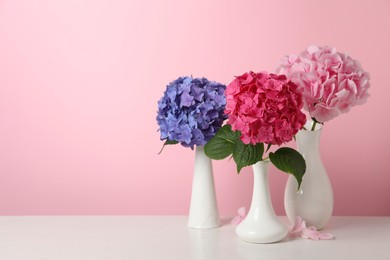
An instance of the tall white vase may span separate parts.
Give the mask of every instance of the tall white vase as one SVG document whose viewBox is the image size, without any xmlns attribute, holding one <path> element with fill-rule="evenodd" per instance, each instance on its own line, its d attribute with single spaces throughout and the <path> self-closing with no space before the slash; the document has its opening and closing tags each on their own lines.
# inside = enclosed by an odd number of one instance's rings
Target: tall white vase
<svg viewBox="0 0 390 260">
<path fill-rule="evenodd" d="M 220 220 L 215 191 L 213 172 L 211 159 L 205 155 L 203 146 L 197 146 L 195 153 L 195 160 L 193 177 L 191 201 L 188 223 L 189 228 L 204 229 L 216 228 L 220 226 Z"/>
<path fill-rule="evenodd" d="M 268 169 L 270 162 L 268 161 L 260 161 L 252 166 L 254 176 L 254 180 L 252 200 L 250 209 L 246 217 L 236 228 L 236 233 L 241 240 L 252 243 L 272 243 L 277 242 L 285 238 L 288 232 L 287 228 L 280 221 L 276 215 L 273 208 L 270 196 L 268 182 Z"/>
<path fill-rule="evenodd" d="M 332 214 L 334 202 L 333 199 L 333 192 L 331 184 L 325 168 L 322 162 L 319 149 L 320 139 L 322 128 L 314 131 L 301 130 L 296 137 L 298 150 L 303 156 L 306 162 L 306 170 L 299 192 L 297 189 L 297 183 L 293 176 L 289 176 L 286 187 L 284 201 L 286 213 L 291 223 L 294 223 L 296 217 L 299 216 L 306 221 L 306 224 L 310 226 L 314 226 L 319 229 L 324 228 L 328 222 Z"/>
</svg>

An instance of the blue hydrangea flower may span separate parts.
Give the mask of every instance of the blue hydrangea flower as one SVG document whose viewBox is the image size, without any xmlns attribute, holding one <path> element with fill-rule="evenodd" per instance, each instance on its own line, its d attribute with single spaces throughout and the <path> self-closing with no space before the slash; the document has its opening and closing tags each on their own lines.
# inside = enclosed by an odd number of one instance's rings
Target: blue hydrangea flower
<svg viewBox="0 0 390 260">
<path fill-rule="evenodd" d="M 158 102 L 158 107 L 157 122 L 159 126 L 160 136 L 161 140 L 177 141 L 186 147 L 194 148 L 194 145 L 205 145 L 215 134 L 221 126 L 223 122 L 227 117 L 224 113 L 226 102 L 224 93 L 226 86 L 220 83 L 210 81 L 205 78 L 180 77 L 168 85 L 163 96 Z"/>
</svg>

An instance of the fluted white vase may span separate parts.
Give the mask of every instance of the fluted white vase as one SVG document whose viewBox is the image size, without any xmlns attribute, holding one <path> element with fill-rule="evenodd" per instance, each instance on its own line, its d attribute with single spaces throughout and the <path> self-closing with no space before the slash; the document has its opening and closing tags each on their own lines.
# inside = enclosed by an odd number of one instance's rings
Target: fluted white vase
<svg viewBox="0 0 390 260">
<path fill-rule="evenodd" d="M 303 177 L 303 181 L 299 190 L 297 190 L 297 182 L 293 176 L 289 176 L 286 186 L 285 191 L 284 203 L 287 216 L 291 223 L 294 223 L 296 217 L 299 216 L 306 221 L 307 226 L 314 226 L 319 229 L 323 229 L 328 222 L 332 214 L 334 204 L 333 195 L 333 190 L 326 170 L 321 159 L 319 146 L 320 142 L 320 137 L 323 129 L 321 128 L 313 131 L 303 130 L 299 131 L 296 137 L 298 150 L 303 156 L 306 162 L 306 172 Z"/>
<path fill-rule="evenodd" d="M 220 226 L 220 220 L 216 197 L 213 173 L 212 164 L 211 159 L 205 155 L 203 146 L 197 146 L 195 153 L 195 162 L 194 167 L 192 188 L 191 201 L 188 222 L 188 227 L 199 229 L 205 229 L 216 228 Z"/>
<path fill-rule="evenodd" d="M 252 200 L 250 209 L 246 217 L 236 228 L 236 233 L 241 240 L 252 243 L 272 243 L 277 242 L 285 238 L 288 232 L 286 226 L 279 220 L 274 211 L 270 197 L 268 181 L 268 170 L 270 162 L 268 161 L 260 161 L 252 166 L 253 169 L 254 179 Z"/>
</svg>

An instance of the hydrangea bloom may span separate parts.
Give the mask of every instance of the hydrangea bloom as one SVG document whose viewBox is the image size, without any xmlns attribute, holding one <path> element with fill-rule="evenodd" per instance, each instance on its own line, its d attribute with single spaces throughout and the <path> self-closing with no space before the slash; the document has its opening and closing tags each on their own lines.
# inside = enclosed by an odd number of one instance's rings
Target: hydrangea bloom
<svg viewBox="0 0 390 260">
<path fill-rule="evenodd" d="M 369 79 L 369 74 L 362 69 L 361 65 L 346 54 L 337 52 L 335 48 L 325 47 L 310 46 L 298 56 L 294 55 L 286 56 L 277 70 L 278 73 L 286 74 L 288 78 L 298 85 L 303 88 L 304 108 L 309 112 L 311 117 L 316 119 L 319 122 L 325 122 L 330 120 L 341 114 L 349 111 L 351 107 L 357 105 L 365 103 L 369 95 L 368 90 L 370 86 Z"/>
<path fill-rule="evenodd" d="M 180 77 L 168 85 L 163 96 L 158 102 L 158 109 L 157 122 L 159 126 L 161 140 L 177 141 L 186 147 L 190 147 L 193 149 L 194 145 L 204 145 L 211 139 L 227 117 L 224 113 L 226 102 L 224 94 L 226 86 L 219 83 L 210 81 L 205 78 Z"/>
<path fill-rule="evenodd" d="M 241 133 L 241 140 L 246 144 L 264 143 L 281 145 L 281 144 L 292 140 L 293 136 L 303 127 L 306 121 L 306 117 L 301 111 L 303 106 L 302 95 L 298 89 L 297 85 L 290 81 L 283 75 L 269 74 L 265 72 L 259 73 L 249 72 L 237 77 L 228 85 L 225 93 L 227 102 L 225 113 L 228 113 L 228 122 L 232 127 L 233 130 L 239 130 Z"/>
</svg>

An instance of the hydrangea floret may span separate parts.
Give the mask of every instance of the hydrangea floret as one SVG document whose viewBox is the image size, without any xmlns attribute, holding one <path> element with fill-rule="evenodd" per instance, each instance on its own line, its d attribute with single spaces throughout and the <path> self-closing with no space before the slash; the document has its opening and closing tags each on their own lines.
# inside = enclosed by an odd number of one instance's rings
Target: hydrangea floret
<svg viewBox="0 0 390 260">
<path fill-rule="evenodd" d="M 306 121 L 306 117 L 301 111 L 303 106 L 302 95 L 299 91 L 297 85 L 287 79 L 285 75 L 269 74 L 265 72 L 259 73 L 249 72 L 235 78 L 228 86 L 226 91 L 227 105 L 225 112 L 228 114 L 228 124 L 232 125 L 232 130 L 237 130 L 241 132 L 241 140 L 246 144 L 250 144 L 264 143 L 278 145 L 291 141 L 295 135 L 304 125 Z"/>
<path fill-rule="evenodd" d="M 370 75 L 362 67 L 359 62 L 355 60 L 345 53 L 338 52 L 335 48 L 329 47 L 310 46 L 299 55 L 291 55 L 285 56 L 276 72 L 285 74 L 289 79 L 302 88 L 304 104 L 304 109 L 307 110 L 314 123 L 312 129 L 313 131 L 316 123 L 323 123 L 329 121 L 343 113 L 349 112 L 352 106 L 364 104 L 369 96 L 368 91 L 370 87 Z"/>
<path fill-rule="evenodd" d="M 264 144 L 268 144 L 265 154 L 273 144 L 279 146 L 292 140 L 297 132 L 302 129 L 306 121 L 306 116 L 301 110 L 303 106 L 302 94 L 297 85 L 287 79 L 285 75 L 270 74 L 266 72 L 255 73 L 251 71 L 236 77 L 227 87 L 225 92 L 227 101 L 225 112 L 228 116 L 228 121 L 206 145 L 205 150 L 206 155 L 213 159 L 220 160 L 232 155 L 239 173 L 243 167 L 251 165 L 263 160 L 270 160 L 278 169 L 294 175 L 299 185 L 306 170 L 306 165 L 304 159 L 300 153 L 290 147 L 282 147 L 275 151 L 269 153 L 269 157 L 263 158 L 264 152 Z"/>
<path fill-rule="evenodd" d="M 215 134 L 221 127 L 224 121 L 227 117 L 224 113 L 226 102 L 224 93 L 226 86 L 220 83 L 209 80 L 205 78 L 180 77 L 168 84 L 163 96 L 158 102 L 157 122 L 159 127 L 160 135 L 160 140 L 165 140 L 165 144 L 174 144 L 179 143 L 183 146 L 193 149 L 195 145 L 202 146 L 206 144 Z"/>
</svg>

